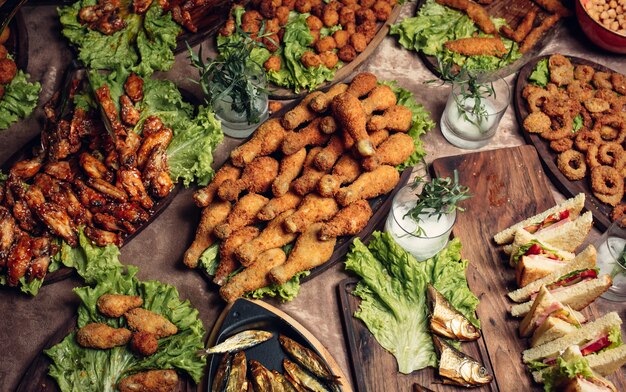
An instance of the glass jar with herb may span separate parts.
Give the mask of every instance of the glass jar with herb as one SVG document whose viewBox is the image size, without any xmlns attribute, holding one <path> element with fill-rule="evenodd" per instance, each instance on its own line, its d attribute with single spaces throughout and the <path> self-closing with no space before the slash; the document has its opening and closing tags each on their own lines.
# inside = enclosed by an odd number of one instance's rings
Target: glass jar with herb
<svg viewBox="0 0 626 392">
<path fill-rule="evenodd" d="M 468 188 L 458 183 L 458 174 L 455 169 L 454 178 L 435 178 L 428 182 L 422 177 L 417 177 L 412 184 L 407 185 L 398 191 L 393 200 L 391 209 L 387 218 L 384 230 L 391 235 L 395 241 L 418 260 L 423 261 L 433 256 L 446 246 L 449 240 L 450 233 L 456 221 L 457 211 L 464 211 L 459 205 L 460 202 L 470 197 Z"/>
<path fill-rule="evenodd" d="M 608 274 L 613 278 L 613 283 L 609 290 L 604 293 L 601 297 L 614 301 L 626 301 L 626 217 L 614 222 L 602 236 L 596 246 L 598 251 L 597 256 L 597 264 L 600 269 L 600 274 Z"/>
</svg>

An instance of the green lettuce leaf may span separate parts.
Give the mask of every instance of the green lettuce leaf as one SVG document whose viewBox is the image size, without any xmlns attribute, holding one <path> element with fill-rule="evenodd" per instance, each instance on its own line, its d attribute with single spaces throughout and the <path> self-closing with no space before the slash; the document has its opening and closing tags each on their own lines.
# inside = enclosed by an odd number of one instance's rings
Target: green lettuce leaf
<svg viewBox="0 0 626 392">
<path fill-rule="evenodd" d="M 609 331 L 608 338 L 611 343 L 609 346 L 601 351 L 613 349 L 623 345 L 621 330 L 619 326 L 618 327 L 614 327 Z"/>
<path fill-rule="evenodd" d="M 254 290 L 245 294 L 246 297 L 258 299 L 269 297 L 277 297 L 283 302 L 287 302 L 292 300 L 299 294 L 300 288 L 300 280 L 310 274 L 310 271 L 301 271 L 286 282 L 280 285 L 273 284 L 259 289 Z"/>
<path fill-rule="evenodd" d="M 550 79 L 549 73 L 548 60 L 546 57 L 537 63 L 533 71 L 529 77 L 529 82 L 538 86 L 542 87 L 546 87 Z"/>
<path fill-rule="evenodd" d="M 109 350 L 84 349 L 76 343 L 74 331 L 60 343 L 45 351 L 53 362 L 49 369 L 49 373 L 58 383 L 61 391 L 116 391 L 115 386 L 119 380 L 133 373 L 153 369 L 175 369 L 181 372 L 186 372 L 196 383 L 201 380 L 206 363 L 205 357 L 196 356 L 196 351 L 202 349 L 205 332 L 197 310 L 192 307 L 189 301 L 181 301 L 175 287 L 155 281 L 142 282 L 135 278 L 137 268 L 130 266 L 126 275 L 118 268 L 111 269 L 99 276 L 99 280 L 94 287 L 85 287 L 73 289 L 82 301 L 78 309 L 78 328 L 92 322 L 103 322 L 115 327 L 126 327 L 125 320 L 121 318 L 116 319 L 106 318 L 97 311 L 96 302 L 101 295 L 107 293 L 115 293 L 141 296 L 144 300 L 143 308 L 161 314 L 177 326 L 178 333 L 170 337 L 159 339 L 159 350 L 150 357 L 135 356 L 126 345 Z"/>
<path fill-rule="evenodd" d="M 577 358 L 570 361 L 567 361 L 560 356 L 557 360 L 556 365 L 548 372 L 544 373 L 544 391 L 548 392 L 557 391 L 556 387 L 562 380 L 575 378 L 577 376 L 582 376 L 586 378 L 595 378 L 594 374 L 586 359 L 582 357 Z"/>
<path fill-rule="evenodd" d="M 582 129 L 583 125 L 584 125 L 583 118 L 581 114 L 578 114 L 573 120 L 573 126 L 572 133 L 575 133 L 581 129 Z"/>
<path fill-rule="evenodd" d="M 62 27 L 62 34 L 77 48 L 79 53 L 78 57 L 88 68 L 112 70 L 121 67 L 131 69 L 142 75 L 148 75 L 156 71 L 167 71 L 174 65 L 174 57 L 173 50 L 176 45 L 176 38 L 181 29 L 172 19 L 170 13 L 164 13 L 158 2 L 154 2 L 144 16 L 131 13 L 123 17 L 127 24 L 125 28 L 111 35 L 106 35 L 94 30 L 89 29 L 87 25 L 82 25 L 78 19 L 78 13 L 83 6 L 96 4 L 96 0 L 81 0 L 69 6 L 61 7 L 57 9 Z M 124 2 L 124 7 L 129 7 L 129 2 Z"/>
<path fill-rule="evenodd" d="M 215 243 L 205 250 L 200 257 L 198 263 L 198 267 L 206 272 L 209 276 L 213 276 L 216 272 L 219 265 L 219 243 Z"/>
<path fill-rule="evenodd" d="M 5 90 L 4 94 L 0 99 L 0 130 L 6 129 L 15 122 L 30 115 L 37 104 L 41 86 L 39 82 L 32 83 L 28 82 L 29 75 L 18 69 L 16 76 L 9 84 L 5 86 Z"/>
</svg>

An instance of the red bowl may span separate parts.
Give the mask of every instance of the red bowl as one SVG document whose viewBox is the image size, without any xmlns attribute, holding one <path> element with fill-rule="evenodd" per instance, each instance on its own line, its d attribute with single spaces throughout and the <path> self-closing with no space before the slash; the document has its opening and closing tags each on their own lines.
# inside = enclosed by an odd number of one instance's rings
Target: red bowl
<svg viewBox="0 0 626 392">
<path fill-rule="evenodd" d="M 585 6 L 592 0 L 576 0 L 576 12 L 577 18 L 582 29 L 585 34 L 593 43 L 602 48 L 613 53 L 626 54 L 626 36 L 621 35 L 607 28 L 591 17 L 587 11 Z"/>
</svg>

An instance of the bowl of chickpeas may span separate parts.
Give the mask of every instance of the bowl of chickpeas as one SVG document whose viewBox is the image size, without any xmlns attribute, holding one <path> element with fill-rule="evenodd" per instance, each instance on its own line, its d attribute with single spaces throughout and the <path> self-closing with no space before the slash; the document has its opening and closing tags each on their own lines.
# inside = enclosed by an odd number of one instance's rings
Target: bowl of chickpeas
<svg viewBox="0 0 626 392">
<path fill-rule="evenodd" d="M 584 32 L 590 40 L 598 46 L 604 49 L 615 53 L 626 54 L 626 0 L 576 0 L 576 14 L 581 27 Z"/>
</svg>

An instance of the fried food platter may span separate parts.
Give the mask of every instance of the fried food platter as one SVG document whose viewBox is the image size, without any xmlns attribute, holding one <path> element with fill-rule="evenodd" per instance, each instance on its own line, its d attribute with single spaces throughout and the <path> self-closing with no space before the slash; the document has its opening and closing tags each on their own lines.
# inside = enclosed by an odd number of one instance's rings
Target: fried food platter
<svg viewBox="0 0 626 392">
<path fill-rule="evenodd" d="M 533 134 L 520 130 L 527 143 L 532 145 L 536 148 L 544 168 L 557 189 L 567 197 L 572 197 L 581 192 L 586 193 L 585 207 L 593 213 L 594 219 L 597 226 L 602 230 L 606 230 L 611 225 L 611 220 L 610 216 L 612 207 L 600 201 L 593 193 L 589 182 L 585 179 L 578 181 L 571 181 L 561 172 L 557 166 L 556 158 L 558 154 L 552 151 L 549 146 L 550 142 L 543 139 L 537 134 Z M 529 112 L 526 102 L 522 95 L 523 90 L 527 86 L 529 77 L 538 62 L 543 59 L 549 57 L 548 55 L 538 57 L 528 62 L 520 71 L 516 81 L 514 93 L 514 104 L 517 121 L 521 125 Z M 600 64 L 581 58 L 567 56 L 571 61 L 573 65 L 587 65 L 592 67 L 597 70 L 607 72 L 616 72 Z"/>
<path fill-rule="evenodd" d="M 282 349 L 278 340 L 278 335 L 284 335 L 294 340 L 308 349 L 312 350 L 324 360 L 333 373 L 342 384 L 341 390 L 347 392 L 352 390 L 347 378 L 323 344 L 316 339 L 314 335 L 298 322 L 287 314 L 265 302 L 241 298 L 225 308 L 216 322 L 208 340 L 208 347 L 221 343 L 227 338 L 241 331 L 252 329 L 258 329 L 270 332 L 275 335 L 269 340 L 259 345 L 245 350 L 247 360 L 256 360 L 269 369 L 283 372 L 282 360 L 288 357 Z M 202 389 L 211 392 L 211 385 L 218 368 L 221 356 L 217 354 L 208 358 L 207 385 Z"/>
<path fill-rule="evenodd" d="M 526 15 L 532 11 L 538 11 L 535 26 L 536 26 L 549 15 L 531 0 L 515 0 L 513 1 L 494 1 L 487 5 L 483 5 L 491 18 L 502 18 L 506 20 L 510 27 L 514 30 L 520 25 Z M 563 24 L 563 19 L 562 19 L 540 38 L 530 50 L 522 55 L 522 57 L 510 64 L 495 71 L 490 72 L 490 77 L 505 77 L 515 73 L 527 63 L 541 52 L 558 32 Z M 440 67 L 436 57 L 427 55 L 419 50 L 418 55 L 429 70 L 441 78 Z M 416 9 L 416 16 L 420 10 L 427 0 L 419 0 Z"/>
</svg>

